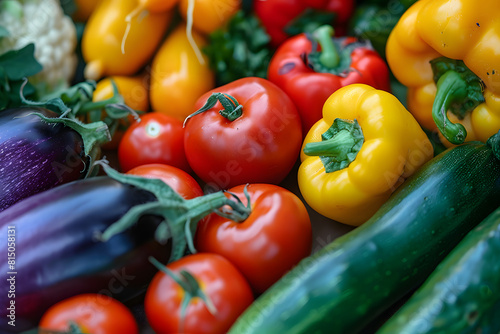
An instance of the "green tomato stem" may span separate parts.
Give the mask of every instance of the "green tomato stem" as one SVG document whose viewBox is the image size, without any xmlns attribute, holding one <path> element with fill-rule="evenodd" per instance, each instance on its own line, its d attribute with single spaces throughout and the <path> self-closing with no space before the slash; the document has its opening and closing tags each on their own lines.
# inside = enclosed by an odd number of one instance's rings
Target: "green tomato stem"
<svg viewBox="0 0 500 334">
<path fill-rule="evenodd" d="M 228 94 L 215 92 L 211 94 L 204 105 L 199 109 L 193 113 L 188 116 L 184 121 L 183 125 L 184 127 L 189 119 L 210 109 L 219 101 L 223 107 L 219 112 L 219 114 L 227 119 L 231 122 L 242 116 L 243 110 L 243 106 L 239 104 L 235 98 Z"/>
<path fill-rule="evenodd" d="M 192 300 L 196 298 L 202 299 L 211 315 L 217 315 L 217 310 L 208 295 L 203 291 L 195 277 L 190 273 L 188 271 L 182 270 L 178 274 L 162 264 L 153 257 L 149 257 L 149 260 L 156 268 L 164 273 L 174 280 L 183 290 L 184 294 L 181 306 L 179 329 L 180 333 L 184 332 L 184 322 L 186 315 L 187 308 Z"/>
</svg>

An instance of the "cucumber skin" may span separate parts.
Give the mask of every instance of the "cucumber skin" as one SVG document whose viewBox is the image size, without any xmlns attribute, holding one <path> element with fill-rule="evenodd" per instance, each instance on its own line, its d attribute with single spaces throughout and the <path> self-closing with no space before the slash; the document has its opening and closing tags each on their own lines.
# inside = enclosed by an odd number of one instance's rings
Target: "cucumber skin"
<svg viewBox="0 0 500 334">
<path fill-rule="evenodd" d="M 380 328 L 377 334 L 406 333 L 410 334 L 425 333 L 469 333 L 496 334 L 500 333 L 500 262 L 498 258 L 500 251 L 500 207 L 464 238 L 455 249 L 451 252 L 400 310 Z"/>
<path fill-rule="evenodd" d="M 390 306 L 424 281 L 446 255 L 466 234 L 500 205 L 500 164 L 489 147 L 481 143 L 468 143 L 444 151 L 423 166 L 400 186 L 391 197 L 369 221 L 334 241 L 318 252 L 302 261 L 254 302 L 235 323 L 228 333 L 234 334 L 313 333 L 356 333 Z"/>
</svg>

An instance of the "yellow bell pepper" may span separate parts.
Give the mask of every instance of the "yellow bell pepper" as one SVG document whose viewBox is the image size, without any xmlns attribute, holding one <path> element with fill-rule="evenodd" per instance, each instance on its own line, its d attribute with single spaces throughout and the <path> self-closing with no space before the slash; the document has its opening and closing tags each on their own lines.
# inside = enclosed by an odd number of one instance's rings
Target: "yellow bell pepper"
<svg viewBox="0 0 500 334">
<path fill-rule="evenodd" d="M 97 80 L 105 76 L 116 75 L 134 75 L 152 58 L 164 35 L 171 21 L 173 10 L 153 14 L 146 11 L 144 15 L 139 15 L 132 18 L 129 25 L 125 18 L 138 6 L 138 0 L 103 0 L 91 14 L 82 37 L 82 51 L 86 66 L 84 72 L 86 79 Z"/>
<path fill-rule="evenodd" d="M 186 24 L 179 24 L 170 34 L 164 42 L 156 54 L 152 62 L 150 85 L 150 97 L 151 109 L 159 111 L 182 121 L 194 111 L 193 107 L 197 99 L 204 93 L 214 88 L 215 84 L 215 76 L 209 65 L 207 57 L 202 54 L 202 63 L 189 41 L 186 31 Z M 206 46 L 206 39 L 201 35 L 193 31 L 193 38 L 196 44 L 200 47 Z"/>
<path fill-rule="evenodd" d="M 362 84 L 352 84 L 339 89 L 328 98 L 323 107 L 323 118 L 314 124 L 305 137 L 301 153 L 301 164 L 298 171 L 298 183 L 300 191 L 306 202 L 318 213 L 341 223 L 357 226 L 362 224 L 372 216 L 402 182 L 433 156 L 433 146 L 416 120 L 394 96 L 387 92 Z"/>
<path fill-rule="evenodd" d="M 389 36 L 386 48 L 386 53 L 389 66 L 397 79 L 408 88 L 408 108 L 423 127 L 432 130 L 438 130 L 442 141 L 447 147 L 467 141 L 485 141 L 500 129 L 500 27 L 498 16 L 500 9 L 500 2 L 496 0 L 484 0 L 479 6 L 476 0 L 419 0 L 405 12 Z"/>
</svg>

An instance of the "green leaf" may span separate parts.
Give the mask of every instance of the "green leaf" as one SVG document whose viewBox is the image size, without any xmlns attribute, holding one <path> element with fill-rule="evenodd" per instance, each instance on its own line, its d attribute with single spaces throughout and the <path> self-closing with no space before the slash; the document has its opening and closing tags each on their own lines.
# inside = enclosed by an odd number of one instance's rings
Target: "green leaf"
<svg viewBox="0 0 500 334">
<path fill-rule="evenodd" d="M 13 62 L 11 57 L 14 53 L 7 53 L 0 56 L 0 110 L 21 105 L 23 105 L 21 91 L 25 97 L 32 98 L 35 92 L 35 88 L 29 83 L 28 83 L 26 78 L 14 79 L 9 76 L 13 71 L 10 67 Z M 22 52 L 17 54 L 21 59 L 26 58 Z M 29 59 L 27 63 L 29 64 Z"/>
<path fill-rule="evenodd" d="M 0 55 L 0 68 L 3 68 L 4 72 L 9 80 L 19 80 L 36 74 L 43 69 L 42 65 L 35 59 L 34 54 L 35 45 L 31 43 L 18 50 L 12 50 Z"/>
<path fill-rule="evenodd" d="M 255 15 L 243 11 L 239 11 L 231 18 L 226 28 L 216 30 L 209 35 L 209 42 L 207 46 L 201 50 L 209 57 L 209 66 L 216 72 L 217 85 L 222 85 L 244 77 L 252 76 L 265 78 L 267 75 L 267 68 L 273 53 L 270 43 L 270 38 Z"/>
<path fill-rule="evenodd" d="M 287 34 L 291 36 L 297 35 L 304 32 L 307 33 L 311 33 L 319 27 L 325 25 L 332 25 L 335 21 L 336 17 L 336 13 L 331 11 L 324 11 L 316 10 L 311 8 L 307 8 L 304 12 L 290 22 L 284 29 Z"/>
</svg>

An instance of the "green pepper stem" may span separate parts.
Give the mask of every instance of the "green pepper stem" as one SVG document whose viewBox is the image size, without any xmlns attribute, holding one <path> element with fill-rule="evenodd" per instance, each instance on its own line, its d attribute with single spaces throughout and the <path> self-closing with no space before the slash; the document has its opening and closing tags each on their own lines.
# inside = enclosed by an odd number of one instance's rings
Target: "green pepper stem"
<svg viewBox="0 0 500 334">
<path fill-rule="evenodd" d="M 334 30 L 331 26 L 327 25 L 323 25 L 315 30 L 312 35 L 315 40 L 320 44 L 321 48 L 321 52 L 319 56 L 319 60 L 321 64 L 327 68 L 334 68 L 339 65 L 340 59 L 338 52 L 335 45 L 332 40 L 334 34 Z"/>
<path fill-rule="evenodd" d="M 463 125 L 458 123 L 452 123 L 449 119 L 447 113 L 450 106 L 453 102 L 463 100 L 467 97 L 467 83 L 456 71 L 450 70 L 441 76 L 437 82 L 437 91 L 432 110 L 432 116 L 439 130 L 450 143 L 458 145 L 464 142 L 467 135 L 467 131 Z"/>
<path fill-rule="evenodd" d="M 219 110 L 219 114 L 227 119 L 231 122 L 242 116 L 243 110 L 243 106 L 239 104 L 235 98 L 228 94 L 215 92 L 210 95 L 205 104 L 205 105 L 193 113 L 186 117 L 182 126 L 185 127 L 186 122 L 191 118 L 214 107 L 218 100 L 220 102 L 224 109 Z"/>
<path fill-rule="evenodd" d="M 347 130 L 341 130 L 334 136 L 330 139 L 317 142 L 311 142 L 306 144 L 304 148 L 304 154 L 311 156 L 324 156 L 337 157 L 340 159 L 344 159 L 348 152 L 352 149 L 356 142 L 352 134 Z"/>
</svg>

